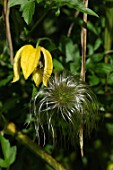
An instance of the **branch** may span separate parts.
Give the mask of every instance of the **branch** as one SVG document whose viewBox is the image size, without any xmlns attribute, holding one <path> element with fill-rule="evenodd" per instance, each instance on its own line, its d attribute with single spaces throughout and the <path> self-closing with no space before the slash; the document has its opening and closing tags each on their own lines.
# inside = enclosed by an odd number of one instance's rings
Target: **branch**
<svg viewBox="0 0 113 170">
<path fill-rule="evenodd" d="M 17 132 L 16 127 L 14 123 L 10 123 L 6 125 L 5 130 L 7 132 L 13 136 L 15 136 L 18 141 L 24 144 L 24 145 L 38 156 L 40 156 L 43 160 L 47 161 L 45 162 L 47 163 L 56 170 L 67 170 L 59 163 L 50 155 L 44 151 L 36 144 L 26 135 L 21 132 L 22 131 L 18 131 Z"/>
<path fill-rule="evenodd" d="M 82 54 L 82 58 L 81 71 L 80 76 L 81 74 L 81 78 L 84 82 L 85 81 L 85 77 L 86 67 L 85 69 L 86 65 L 86 51 L 87 37 L 87 14 L 84 13 L 83 16 L 83 24 L 81 34 L 81 40 Z M 80 136 L 80 143 L 81 155 L 83 158 L 84 154 L 83 147 L 84 147 L 83 134 L 84 127 L 83 126 L 83 122 L 81 122 L 80 131 L 79 138 Z M 88 6 L 88 0 L 83 0 L 84 4 L 87 9 Z"/>
<path fill-rule="evenodd" d="M 8 0 L 4 0 L 4 17 L 6 29 L 6 35 L 8 42 L 10 53 L 10 61 L 12 65 L 13 63 L 13 47 L 11 35 L 10 27 L 9 16 L 10 12 L 10 8 L 8 6 Z"/>
<path fill-rule="evenodd" d="M 86 69 L 85 71 L 86 57 L 86 50 L 87 36 L 87 14 L 84 13 L 83 16 L 83 24 L 81 34 L 81 39 L 82 53 L 82 58 L 81 73 L 81 77 L 84 82 L 85 80 L 85 73 Z M 88 7 L 88 0 L 83 0 L 86 8 Z"/>
<path fill-rule="evenodd" d="M 36 22 L 32 28 L 28 33 L 29 36 L 37 27 L 45 17 L 49 11 L 49 9 L 44 13 L 42 15 Z"/>
<path fill-rule="evenodd" d="M 67 37 L 70 37 L 72 30 L 74 26 L 74 22 L 75 24 L 74 20 L 69 27 L 67 34 Z M 76 11 L 74 15 L 74 19 L 78 17 L 79 13 L 79 11 Z"/>
</svg>

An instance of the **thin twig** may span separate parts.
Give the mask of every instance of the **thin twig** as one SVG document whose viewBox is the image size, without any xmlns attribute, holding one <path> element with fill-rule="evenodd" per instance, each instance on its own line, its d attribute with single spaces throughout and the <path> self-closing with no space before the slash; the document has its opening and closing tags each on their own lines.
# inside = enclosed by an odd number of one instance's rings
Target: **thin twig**
<svg viewBox="0 0 113 170">
<path fill-rule="evenodd" d="M 84 13 L 83 16 L 83 24 L 81 34 L 81 39 L 82 53 L 82 58 L 81 73 L 81 77 L 84 82 L 85 80 L 85 73 L 86 69 L 85 71 L 86 56 L 86 50 L 87 36 L 87 14 Z M 88 6 L 88 0 L 84 0 L 85 7 L 87 8 Z"/>
<path fill-rule="evenodd" d="M 37 27 L 42 21 L 48 13 L 49 11 L 49 9 L 44 13 L 42 15 L 36 22 L 33 26 L 32 28 L 28 33 L 29 36 Z"/>
<path fill-rule="evenodd" d="M 67 170 L 59 163 L 50 155 L 43 150 L 35 143 L 26 135 L 21 132 L 22 131 L 17 131 L 16 127 L 14 123 L 10 123 L 6 125 L 5 130 L 7 132 L 13 136 L 15 136 L 18 141 L 22 143 L 29 149 L 34 153 L 41 158 L 53 168 L 56 170 Z"/>
<path fill-rule="evenodd" d="M 75 22 L 72 22 L 70 26 L 69 27 L 67 34 L 67 37 L 70 37 L 72 30 L 74 26 Z M 79 13 L 79 11 L 76 11 L 74 15 L 74 19 L 78 17 Z"/>
<path fill-rule="evenodd" d="M 85 76 L 86 68 L 85 70 L 86 60 L 86 50 L 87 36 L 87 14 L 84 13 L 83 16 L 83 24 L 81 34 L 81 40 L 82 54 L 82 58 L 81 71 L 81 75 L 80 73 L 81 77 L 81 78 L 84 82 L 85 80 Z M 83 147 L 84 147 L 83 136 L 83 131 L 84 127 L 83 126 L 83 122 L 81 122 L 80 133 L 80 143 L 81 155 L 83 158 L 84 154 Z M 88 6 L 88 0 L 83 0 L 84 4 L 87 9 Z"/>
<path fill-rule="evenodd" d="M 104 52 L 106 56 L 107 55 L 113 53 L 113 50 L 108 50 Z"/>
<path fill-rule="evenodd" d="M 10 28 L 10 24 L 9 19 L 10 9 L 8 5 L 8 0 L 4 0 L 4 17 L 6 29 L 6 35 L 8 42 L 10 53 L 10 61 L 12 65 L 13 63 L 13 47 L 11 33 Z"/>
</svg>

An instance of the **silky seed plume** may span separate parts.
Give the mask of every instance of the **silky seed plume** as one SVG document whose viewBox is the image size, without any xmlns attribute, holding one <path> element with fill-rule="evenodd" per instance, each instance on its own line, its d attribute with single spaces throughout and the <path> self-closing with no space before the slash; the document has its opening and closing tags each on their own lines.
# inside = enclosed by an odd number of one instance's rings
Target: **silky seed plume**
<svg viewBox="0 0 113 170">
<path fill-rule="evenodd" d="M 50 78 L 48 82 L 48 86 L 39 91 L 35 97 L 34 102 L 34 114 L 36 119 L 35 126 L 37 135 L 39 140 L 40 140 L 40 135 L 42 132 L 44 141 L 45 144 L 46 136 L 52 136 L 53 140 L 54 141 L 59 139 L 59 136 L 63 138 L 64 138 L 64 142 L 68 140 L 72 142 L 72 144 L 75 144 L 75 139 L 79 136 L 79 132 L 81 124 L 81 120 L 82 121 L 85 127 L 86 134 L 90 134 L 91 132 L 95 127 L 97 119 L 98 113 L 98 107 L 97 100 L 95 95 L 89 86 L 82 81 L 79 76 L 74 75 L 70 74 L 69 75 L 65 74 L 60 74 L 62 75 L 54 75 L 56 76 Z"/>
</svg>

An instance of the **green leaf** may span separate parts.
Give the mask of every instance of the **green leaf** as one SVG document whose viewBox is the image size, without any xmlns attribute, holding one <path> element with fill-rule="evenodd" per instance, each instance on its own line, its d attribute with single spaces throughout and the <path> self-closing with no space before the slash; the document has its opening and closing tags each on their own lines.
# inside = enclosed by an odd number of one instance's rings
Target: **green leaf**
<svg viewBox="0 0 113 170">
<path fill-rule="evenodd" d="M 100 63 L 96 65 L 95 68 L 97 73 L 103 73 L 108 74 L 113 71 L 113 69 L 112 65 L 104 63 Z"/>
<path fill-rule="evenodd" d="M 77 64 L 73 62 L 74 63 L 70 63 L 70 69 L 71 73 L 76 74 L 78 74 L 78 72 L 80 69 L 80 65 Z"/>
<path fill-rule="evenodd" d="M 93 75 L 89 76 L 89 83 L 91 86 L 98 85 L 100 81 L 98 77 L 96 75 Z"/>
<path fill-rule="evenodd" d="M 1 134 L 0 136 L 1 146 L 4 158 L 4 160 L 2 159 L 0 159 L 0 166 L 4 167 L 8 167 L 15 161 L 16 157 L 16 146 L 11 147 L 9 141 L 10 140 L 5 139 Z"/>
<path fill-rule="evenodd" d="M 78 9 L 78 10 L 84 13 L 86 13 L 93 16 L 99 17 L 94 11 L 88 8 L 82 7 L 82 6 L 76 9 Z"/>
<path fill-rule="evenodd" d="M 94 53 L 94 49 L 92 44 L 88 44 L 87 46 L 88 50 L 88 55 L 93 55 Z"/>
<path fill-rule="evenodd" d="M 64 68 L 62 64 L 62 63 L 55 59 L 53 59 L 54 70 L 56 71 L 60 71 L 64 70 Z"/>
<path fill-rule="evenodd" d="M 8 161 L 10 165 L 15 161 L 16 157 L 16 150 L 17 152 L 16 146 L 12 146 L 14 147 L 10 147 L 10 154 L 8 160 Z"/>
<path fill-rule="evenodd" d="M 9 167 L 9 164 L 8 166 L 7 161 L 0 158 L 0 167 L 5 168 Z"/>
<path fill-rule="evenodd" d="M 43 1 L 44 0 L 36 0 L 37 3 L 39 3 Z"/>
<path fill-rule="evenodd" d="M 1 134 L 0 137 L 0 138 L 2 150 L 4 157 L 4 159 L 7 159 L 9 157 L 10 151 L 10 145 L 9 141 L 5 139 Z"/>
<path fill-rule="evenodd" d="M 113 136 L 113 124 L 111 123 L 107 123 L 106 126 L 107 129 L 109 134 Z"/>
<path fill-rule="evenodd" d="M 65 5 L 66 5 L 71 8 L 74 8 L 81 12 L 86 13 L 90 15 L 92 15 L 98 17 L 98 15 L 92 10 L 88 8 L 86 8 L 82 1 L 78 0 L 62 0 L 60 3 L 60 4 Z"/>
<path fill-rule="evenodd" d="M 91 58 L 89 58 L 86 63 L 86 67 L 90 72 L 95 73 L 93 72 L 100 74 L 108 74 L 112 72 L 113 70 L 112 64 L 100 63 L 94 63 L 93 59 L 92 61 Z"/>
<path fill-rule="evenodd" d="M 94 50 L 95 51 L 101 46 L 102 42 L 103 41 L 99 38 L 95 41 Z"/>
<path fill-rule="evenodd" d="M 108 77 L 108 83 L 109 85 L 113 85 L 113 73 L 111 73 Z"/>
<path fill-rule="evenodd" d="M 27 0 L 9 0 L 9 7 L 12 7 L 16 5 L 21 5 L 26 3 L 27 2 L 29 1 Z"/>
<path fill-rule="evenodd" d="M 75 53 L 74 54 L 75 50 L 75 45 L 74 47 L 73 43 L 71 39 L 68 39 L 68 40 L 65 47 L 66 57 L 66 62 L 72 61 L 73 60 L 73 56 Z"/>
<path fill-rule="evenodd" d="M 35 10 L 35 2 L 33 1 L 28 1 L 28 3 L 27 3 L 22 6 L 21 7 L 22 15 L 24 19 L 27 24 L 30 24 L 31 21 Z"/>
<path fill-rule="evenodd" d="M 8 83 L 11 82 L 11 81 L 13 77 L 13 75 L 9 75 L 7 78 L 3 79 L 1 79 L 0 83 L 0 87 L 4 86 Z"/>
<path fill-rule="evenodd" d="M 20 5 L 21 7 L 20 6 L 20 11 L 22 11 L 22 15 L 26 23 L 29 24 L 31 22 L 33 14 L 34 14 L 35 8 L 35 1 L 33 0 L 23 0 L 25 1 L 21 0 L 16 0 L 18 1 L 14 0 L 10 0 L 9 2 L 9 6 L 12 7 L 16 5 Z"/>
<path fill-rule="evenodd" d="M 62 54 L 63 52 L 66 57 L 66 63 L 71 62 L 69 61 L 73 61 L 77 62 L 78 61 L 77 57 L 79 56 L 80 59 L 79 49 L 77 45 L 75 43 L 74 45 L 72 39 L 68 38 L 64 36 L 62 36 L 60 45 L 60 49 L 62 52 Z"/>
<path fill-rule="evenodd" d="M 88 30 L 92 31 L 94 34 L 98 35 L 98 32 L 94 24 L 95 23 L 93 23 L 89 21 L 88 20 L 87 25 Z"/>
<path fill-rule="evenodd" d="M 94 54 L 91 56 L 91 60 L 94 62 L 98 62 L 100 61 L 104 58 L 104 54 L 102 53 L 96 53 L 98 54 Z"/>
</svg>

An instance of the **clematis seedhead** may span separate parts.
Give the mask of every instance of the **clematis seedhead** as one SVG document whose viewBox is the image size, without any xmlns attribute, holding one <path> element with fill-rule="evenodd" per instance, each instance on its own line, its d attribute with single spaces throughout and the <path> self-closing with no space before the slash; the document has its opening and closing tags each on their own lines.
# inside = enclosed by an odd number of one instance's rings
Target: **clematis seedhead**
<svg viewBox="0 0 113 170">
<path fill-rule="evenodd" d="M 48 86 L 38 92 L 34 100 L 34 113 L 36 121 L 35 123 L 36 131 L 39 140 L 40 136 L 40 131 L 42 132 L 44 137 L 45 142 L 46 134 L 52 136 L 53 140 L 53 141 L 58 140 L 59 140 L 59 136 L 64 138 L 65 141 L 71 140 L 70 141 L 75 144 L 75 141 L 79 135 L 81 125 L 81 121 L 83 123 L 85 128 L 86 134 L 90 134 L 92 130 L 96 127 L 96 123 L 98 114 L 98 103 L 95 95 L 91 89 L 86 83 L 81 80 L 79 76 L 74 75 L 70 74 L 61 74 L 50 78 L 48 82 Z"/>
<path fill-rule="evenodd" d="M 20 68 L 21 66 L 22 70 L 25 80 L 32 74 L 34 82 L 35 82 L 36 86 L 40 86 L 39 85 L 42 81 L 44 85 L 47 86 L 47 82 L 49 78 L 51 75 L 53 68 L 52 57 L 49 51 L 44 48 L 40 46 L 39 46 L 36 48 L 35 48 L 31 45 L 26 45 L 22 47 L 17 51 L 17 52 L 14 59 L 14 63 L 13 67 L 14 73 L 14 77 L 12 82 L 15 82 L 19 80 L 20 76 Z"/>
</svg>

